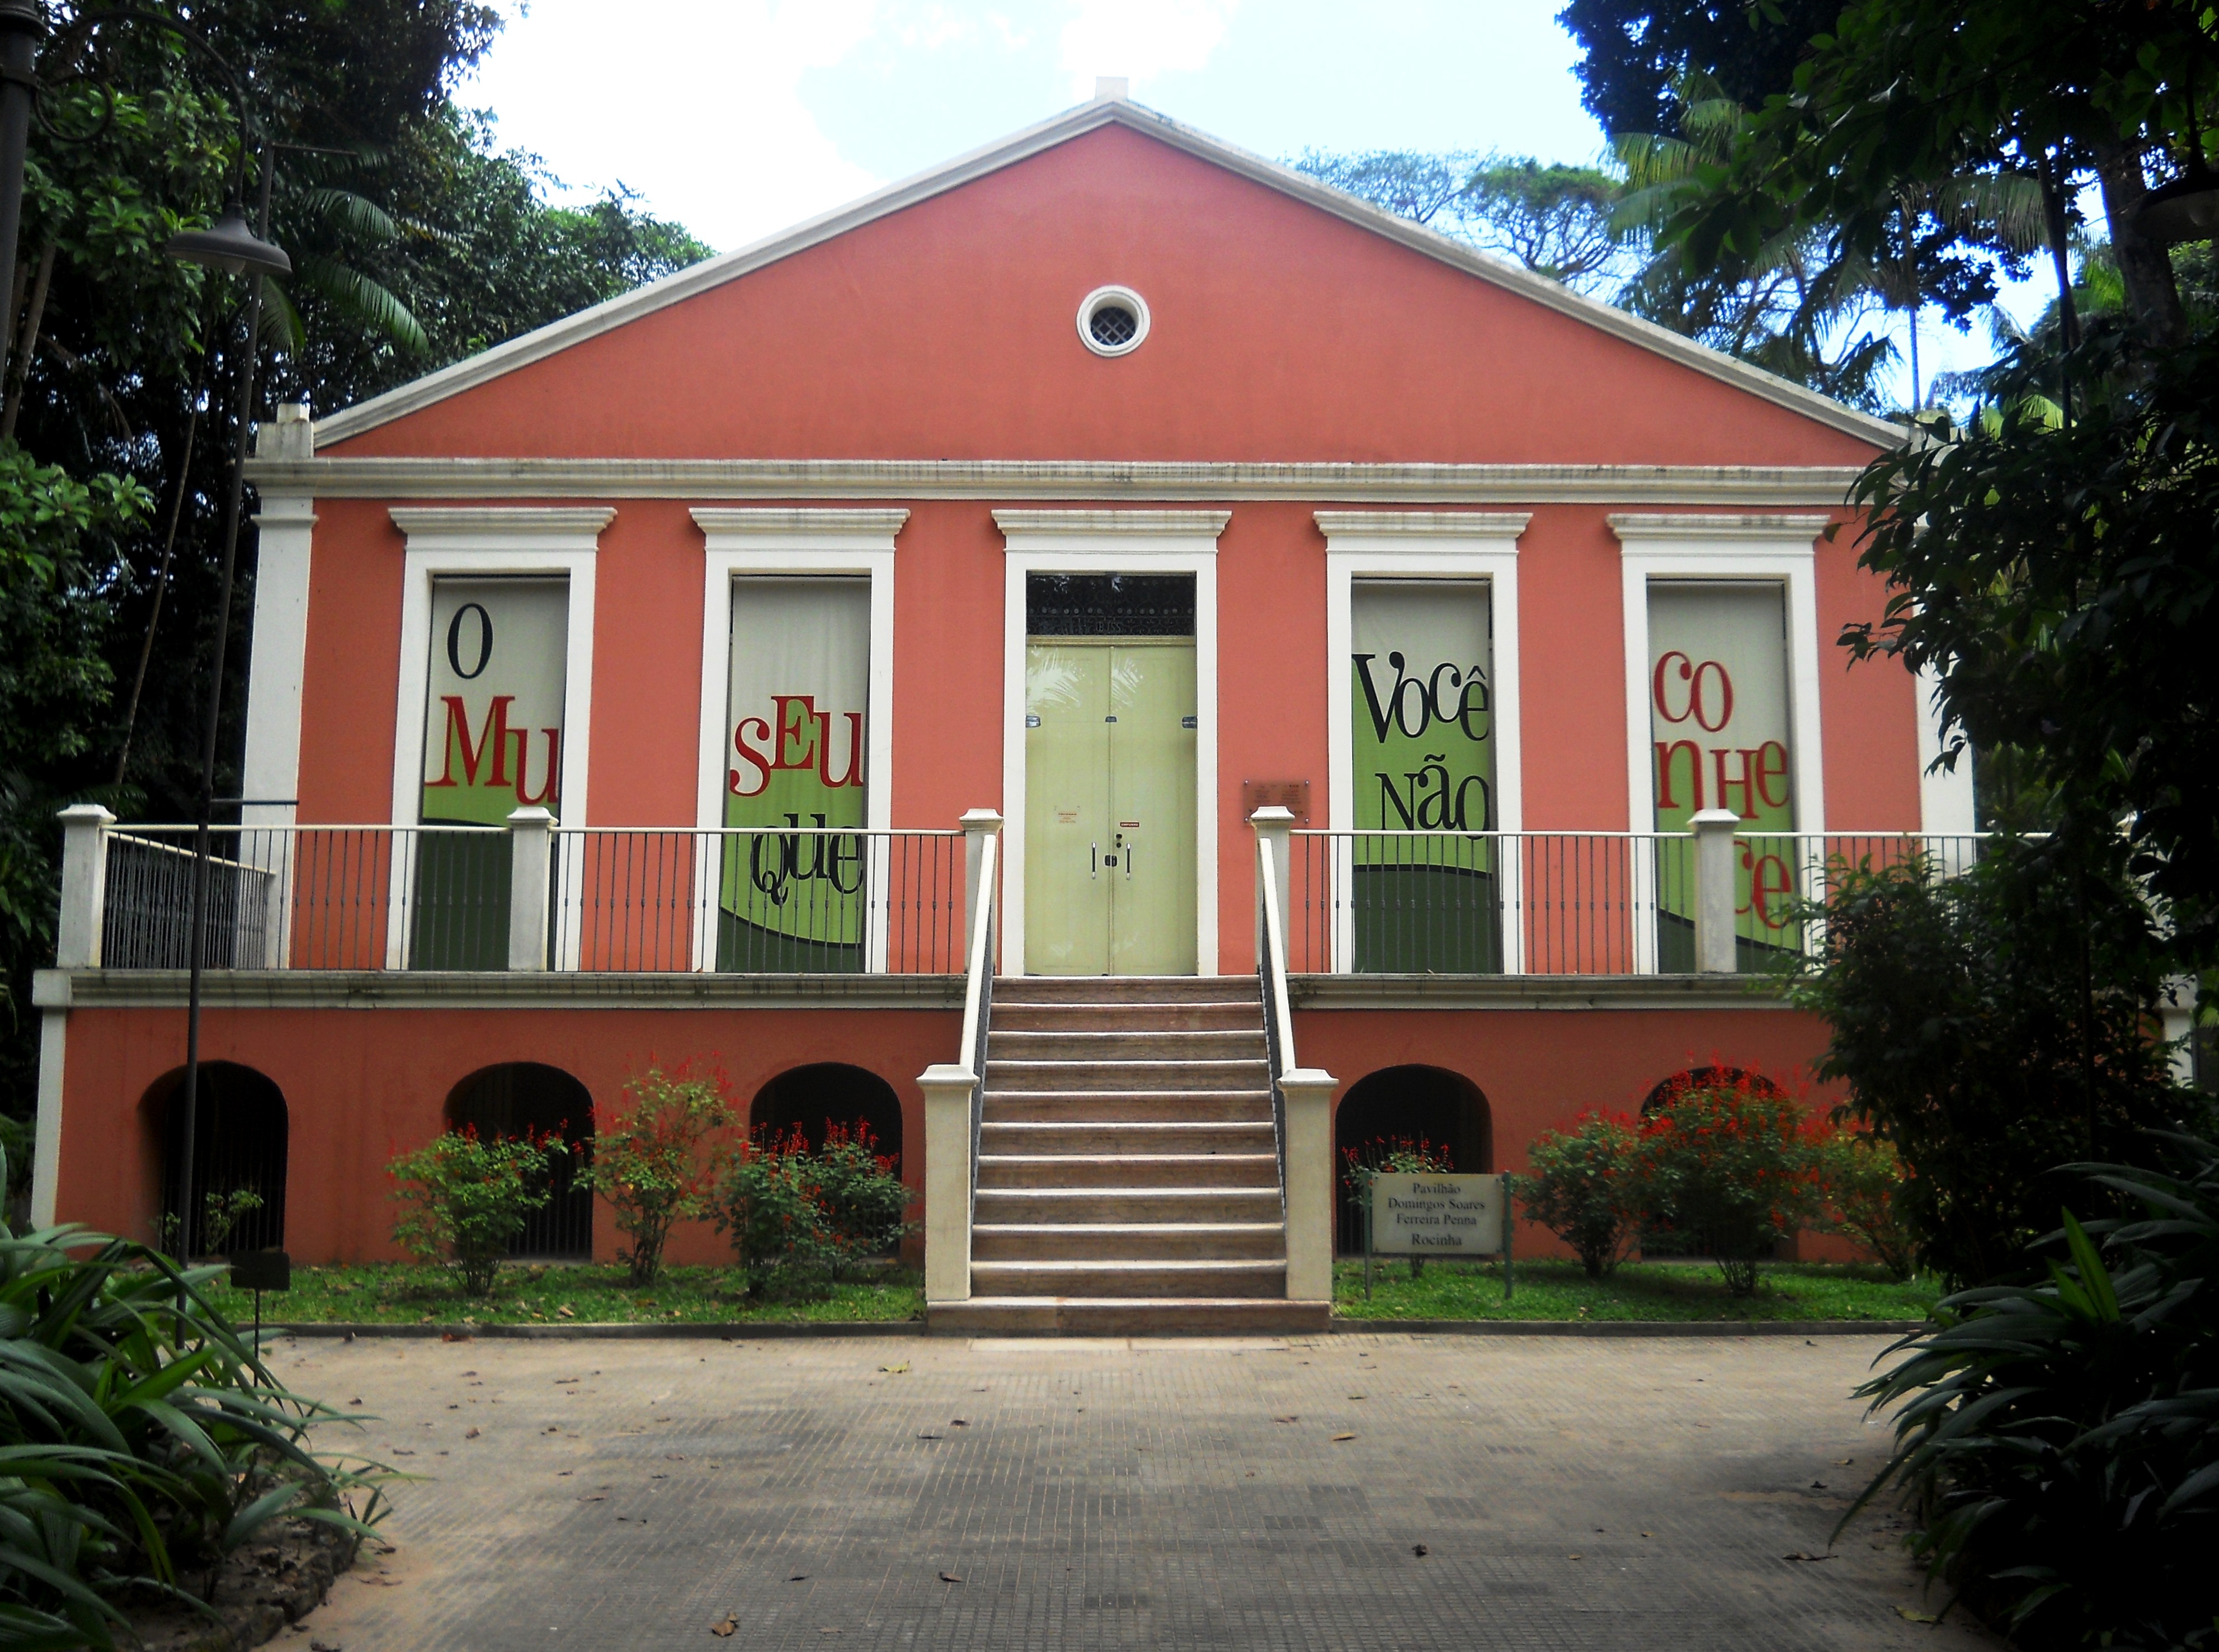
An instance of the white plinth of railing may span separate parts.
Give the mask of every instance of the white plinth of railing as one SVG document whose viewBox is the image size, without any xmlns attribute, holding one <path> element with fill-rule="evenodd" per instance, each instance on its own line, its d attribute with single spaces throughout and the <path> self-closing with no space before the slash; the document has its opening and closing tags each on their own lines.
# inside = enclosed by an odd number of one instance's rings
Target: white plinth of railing
<svg viewBox="0 0 2219 1652">
<path fill-rule="evenodd" d="M 966 1301 L 971 1297 L 971 1243 L 997 928 L 1000 815 L 991 810 L 971 810 L 962 819 L 967 844 L 967 982 L 959 1061 L 930 1066 L 918 1078 L 925 1105 L 925 1294 L 928 1305 Z"/>
<path fill-rule="evenodd" d="M 1293 817 L 1284 807 L 1259 809 L 1250 817 L 1256 836 L 1256 891 L 1259 970 L 1263 990 L 1270 1070 L 1280 1152 L 1288 1298 L 1297 1301 L 1329 1301 L 1332 1296 L 1333 1225 L 1333 1097 L 1338 1083 L 1330 1073 L 1298 1065 L 1288 983 L 1284 913 L 1289 891 L 1288 848 Z"/>
</svg>

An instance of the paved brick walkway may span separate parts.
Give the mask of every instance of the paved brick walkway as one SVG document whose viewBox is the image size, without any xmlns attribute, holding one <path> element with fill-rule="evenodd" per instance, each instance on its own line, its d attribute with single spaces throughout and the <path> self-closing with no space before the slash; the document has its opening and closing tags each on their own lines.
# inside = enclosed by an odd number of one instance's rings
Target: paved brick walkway
<svg viewBox="0 0 2219 1652">
<path fill-rule="evenodd" d="M 364 1445 L 426 1480 L 395 1489 L 394 1555 L 370 1557 L 287 1646 L 314 1638 L 352 1652 L 712 1647 L 711 1625 L 735 1618 L 734 1646 L 911 1649 L 1127 1645 L 1225 1648 L 1831 1649 L 1985 1644 L 1973 1630 L 1905 1620 L 1923 1602 L 1886 1520 L 1865 1520 L 1830 1552 L 1826 1535 L 1882 1444 L 1846 1393 L 1881 1344 L 1863 1338 L 1612 1340 L 1337 1336 L 1289 1345 L 920 1340 L 284 1345 L 279 1369 L 301 1388 L 380 1413 Z"/>
</svg>

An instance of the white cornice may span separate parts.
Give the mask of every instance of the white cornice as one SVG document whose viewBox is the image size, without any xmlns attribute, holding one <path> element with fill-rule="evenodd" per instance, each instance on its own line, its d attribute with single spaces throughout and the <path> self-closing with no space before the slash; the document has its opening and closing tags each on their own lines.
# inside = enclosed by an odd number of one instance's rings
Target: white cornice
<svg viewBox="0 0 2219 1652">
<path fill-rule="evenodd" d="M 851 541 L 862 540 L 889 546 L 911 515 L 906 508 L 697 507 L 690 512 L 693 520 L 712 543 L 725 540 L 746 543 L 768 538 Z"/>
<path fill-rule="evenodd" d="M 391 508 L 388 513 L 413 550 L 595 550 L 600 531 L 612 520 L 617 512 L 609 506 L 416 506 Z"/>
<path fill-rule="evenodd" d="M 1807 545 L 1828 527 L 1831 519 L 1819 515 L 1668 513 L 1652 514 L 1613 513 L 1605 519 L 1623 543 L 1658 541 L 1793 541 Z"/>
<path fill-rule="evenodd" d="M 1858 472 L 1855 467 L 1670 466 L 1626 464 L 1514 464 L 982 460 L 608 459 L 345 457 L 301 461 L 250 461 L 246 473 L 265 495 L 283 493 L 319 499 L 910 499 L 1377 501 L 1421 504 L 1468 503 L 1840 506 Z"/>
<path fill-rule="evenodd" d="M 993 511 L 994 519 L 1007 538 L 1029 535 L 1132 535 L 1216 537 L 1229 520 L 1230 512 L 1130 510 L 1006 510 Z"/>
<path fill-rule="evenodd" d="M 318 444 L 346 439 L 504 374 L 1110 124 L 1122 125 L 1645 349 L 1886 450 L 1904 441 L 1905 431 L 1540 276 L 1134 103 L 1123 100 L 1082 105 L 745 248 L 708 260 L 334 414 L 314 427 Z"/>
<path fill-rule="evenodd" d="M 1350 512 L 1319 511 L 1313 513 L 1317 528 L 1328 537 L 1497 539 L 1516 540 L 1531 520 L 1531 512 Z"/>
</svg>

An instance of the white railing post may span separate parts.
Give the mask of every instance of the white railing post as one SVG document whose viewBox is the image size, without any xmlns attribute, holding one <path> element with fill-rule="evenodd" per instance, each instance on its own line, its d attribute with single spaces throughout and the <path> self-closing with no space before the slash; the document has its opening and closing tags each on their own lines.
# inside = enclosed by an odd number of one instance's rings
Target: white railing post
<svg viewBox="0 0 2219 1652">
<path fill-rule="evenodd" d="M 968 959 L 973 936 L 972 928 L 979 911 L 979 882 L 985 839 L 1000 832 L 1004 823 L 1003 815 L 991 809 L 973 809 L 964 813 L 959 823 L 964 835 L 965 860 L 965 885 L 961 956 Z"/>
<path fill-rule="evenodd" d="M 59 811 L 65 832 L 61 898 L 59 916 L 56 967 L 62 969 L 98 968 L 102 962 L 107 866 L 107 834 L 116 817 L 98 804 L 79 804 Z"/>
<path fill-rule="evenodd" d="M 917 1081 L 924 1095 L 925 1295 L 928 1304 L 967 1301 L 971 1295 L 971 1220 L 973 1096 L 979 1078 L 966 1064 L 940 1064 L 928 1068 Z"/>
<path fill-rule="evenodd" d="M 538 972 L 548 970 L 553 815 L 543 806 L 526 806 L 513 810 L 507 817 L 512 855 L 508 964 L 510 971 Z"/>
<path fill-rule="evenodd" d="M 1318 1069 L 1298 1068 L 1279 1075 L 1284 1122 L 1286 1291 L 1290 1301 L 1331 1301 L 1333 1234 L 1332 1099 L 1338 1083 L 1332 1075 Z"/>
<path fill-rule="evenodd" d="M 1737 883 L 1734 862 L 1734 842 L 1740 818 L 1729 810 L 1705 810 L 1694 814 L 1690 823 L 1694 837 L 1694 901 L 1696 970 L 1700 972 L 1734 972 L 1737 967 L 1735 916 Z"/>
<path fill-rule="evenodd" d="M 1259 852 L 1257 857 L 1256 916 L 1256 945 L 1259 960 L 1264 958 L 1266 946 L 1263 899 L 1262 869 L 1268 860 L 1272 868 L 1276 897 L 1284 930 L 1289 916 L 1290 834 L 1295 817 L 1287 807 L 1268 804 L 1255 810 L 1249 818 L 1259 846 L 1268 843 L 1271 852 L 1268 856 Z"/>
</svg>

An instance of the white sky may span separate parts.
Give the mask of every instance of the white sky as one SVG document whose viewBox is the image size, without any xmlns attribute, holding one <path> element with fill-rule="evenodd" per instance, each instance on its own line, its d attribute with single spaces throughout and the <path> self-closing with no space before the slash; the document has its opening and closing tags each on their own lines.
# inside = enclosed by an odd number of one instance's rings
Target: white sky
<svg viewBox="0 0 2219 1652">
<path fill-rule="evenodd" d="M 1553 21 L 1557 0 L 560 0 L 510 1 L 507 27 L 457 101 L 493 110 L 504 144 L 538 153 L 565 183 L 588 192 L 618 182 L 718 249 L 732 249 L 1036 121 L 1091 95 L 1097 75 L 1128 75 L 1135 99 L 1250 150 L 1280 158 L 1313 148 L 1497 149 L 1575 163 L 1596 157 L 1603 135 L 1580 104 L 1573 44 Z M 1930 318 L 1922 333 L 1924 372 L 1986 360 L 1985 338 L 1964 339 Z M 2043 296 L 2030 293 L 2012 307 L 2030 314 Z"/>
</svg>

